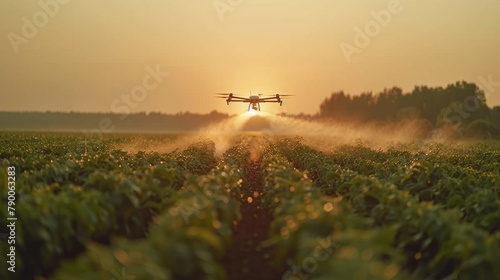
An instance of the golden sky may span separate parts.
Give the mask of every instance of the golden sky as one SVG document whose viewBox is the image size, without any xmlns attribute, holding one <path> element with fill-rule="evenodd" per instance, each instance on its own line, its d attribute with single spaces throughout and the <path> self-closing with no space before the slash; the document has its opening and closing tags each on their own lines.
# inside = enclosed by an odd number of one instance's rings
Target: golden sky
<svg viewBox="0 0 500 280">
<path fill-rule="evenodd" d="M 338 90 L 356 94 L 366 91 L 380 92 L 384 87 L 401 86 L 406 92 L 416 85 L 445 86 L 461 79 L 480 84 L 480 76 L 500 82 L 500 0 L 366 0 L 362 1 L 346 0 L 219 0 L 49 0 L 33 1 L 1 0 L 0 6 L 0 90 L 2 98 L 0 110 L 107 111 L 127 107 L 132 111 L 159 111 L 167 113 L 186 111 L 205 113 L 215 110 L 237 114 L 247 109 L 245 104 L 232 104 L 228 107 L 223 100 L 213 98 L 213 92 L 258 93 L 289 93 L 297 96 L 286 101 L 281 108 L 275 104 L 264 104 L 262 109 L 270 112 L 315 113 L 325 97 Z M 488 92 L 489 105 L 500 105 L 500 85 Z M 347 57 L 340 46 L 348 46 L 357 51 Z M 147 75 L 158 68 L 161 73 L 154 78 Z M 360 36 L 356 28 L 366 34 Z M 149 89 L 144 92 L 144 81 Z"/>
</svg>

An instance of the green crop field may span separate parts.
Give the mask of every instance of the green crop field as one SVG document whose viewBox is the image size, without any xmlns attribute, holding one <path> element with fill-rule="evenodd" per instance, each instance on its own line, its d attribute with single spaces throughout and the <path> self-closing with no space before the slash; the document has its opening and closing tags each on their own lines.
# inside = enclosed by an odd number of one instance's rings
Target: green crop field
<svg viewBox="0 0 500 280">
<path fill-rule="evenodd" d="M 325 279 L 500 279 L 500 147 L 498 142 L 461 144 L 409 143 L 378 149 L 362 144 L 341 145 L 329 150 L 318 150 L 299 137 L 281 137 L 263 134 L 233 135 L 224 151 L 216 150 L 216 143 L 208 139 L 182 140 L 185 135 L 106 135 L 104 139 L 87 139 L 82 134 L 0 132 L 0 180 L 2 184 L 0 213 L 2 222 L 0 250 L 2 257 L 0 279 L 114 280 L 129 279 Z"/>
</svg>

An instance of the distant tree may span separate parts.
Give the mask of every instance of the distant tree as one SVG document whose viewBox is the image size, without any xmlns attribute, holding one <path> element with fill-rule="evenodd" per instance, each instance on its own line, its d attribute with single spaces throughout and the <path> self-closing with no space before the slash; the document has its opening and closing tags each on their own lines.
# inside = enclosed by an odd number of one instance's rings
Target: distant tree
<svg viewBox="0 0 500 280">
<path fill-rule="evenodd" d="M 400 109 L 399 106 L 400 101 L 403 95 L 402 88 L 394 87 L 389 89 L 385 88 L 383 92 L 379 93 L 378 97 L 376 101 L 375 112 L 375 118 L 380 120 L 389 121 L 394 121 L 397 116 L 397 111 Z"/>
<path fill-rule="evenodd" d="M 320 105 L 320 116 L 323 117 L 331 118 L 339 120 L 347 120 L 349 116 L 349 110 L 351 103 L 351 98 L 342 91 L 334 93 L 328 98 Z"/>
<path fill-rule="evenodd" d="M 361 95 L 355 96 L 352 97 L 352 103 L 350 107 L 352 113 L 358 116 L 357 120 L 362 121 L 368 121 L 373 119 L 374 118 L 373 113 L 373 108 L 375 104 L 376 100 L 371 92 L 367 93 L 362 93 Z"/>
</svg>

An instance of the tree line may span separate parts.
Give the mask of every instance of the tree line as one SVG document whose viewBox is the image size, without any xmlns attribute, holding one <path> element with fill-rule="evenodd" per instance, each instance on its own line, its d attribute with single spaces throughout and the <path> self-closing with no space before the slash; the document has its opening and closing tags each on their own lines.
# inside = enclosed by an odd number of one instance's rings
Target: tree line
<svg viewBox="0 0 500 280">
<path fill-rule="evenodd" d="M 485 93 L 475 84 L 462 81 L 443 87 L 416 86 L 411 92 L 404 93 L 400 87 L 387 88 L 377 94 L 369 92 L 358 95 L 350 95 L 342 91 L 334 92 L 321 103 L 319 113 L 312 118 L 319 119 L 327 119 L 342 122 L 359 122 L 363 123 L 370 122 L 380 123 L 410 121 L 418 121 L 433 129 L 439 128 L 453 131 L 459 135 L 487 137 L 500 137 L 500 106 L 489 108 L 486 103 Z"/>
</svg>

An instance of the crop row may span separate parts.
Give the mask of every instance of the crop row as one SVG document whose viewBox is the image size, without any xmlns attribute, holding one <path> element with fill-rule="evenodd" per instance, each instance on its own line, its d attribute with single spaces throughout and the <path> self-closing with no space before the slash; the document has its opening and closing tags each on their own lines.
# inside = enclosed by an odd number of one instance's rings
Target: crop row
<svg viewBox="0 0 500 280">
<path fill-rule="evenodd" d="M 185 188 L 177 193 L 176 202 L 173 206 L 165 210 L 155 221 L 147 238 L 135 241 L 123 239 L 114 239 L 110 246 L 89 245 L 88 252 L 80 257 L 75 261 L 65 264 L 52 279 L 109 279 L 114 273 L 130 275 L 139 279 L 220 279 L 224 277 L 224 273 L 217 261 L 223 254 L 225 248 L 229 243 L 231 236 L 230 228 L 233 220 L 237 219 L 238 204 L 228 196 L 228 190 L 232 192 L 237 190 L 240 177 L 233 167 L 229 166 L 219 167 L 214 173 L 191 181 Z"/>
<path fill-rule="evenodd" d="M 404 257 L 390 246 L 394 236 L 391 228 L 371 229 L 373 222 L 369 219 L 361 217 L 350 211 L 349 205 L 345 203 L 341 199 L 323 195 L 312 183 L 308 178 L 306 173 L 298 171 L 284 158 L 270 152 L 263 160 L 263 167 L 266 171 L 265 182 L 265 199 L 274 216 L 270 231 L 270 238 L 267 246 L 274 248 L 276 265 L 281 266 L 285 265 L 288 269 L 281 279 L 407 279 L 407 274 L 401 270 L 400 263 Z"/>
<path fill-rule="evenodd" d="M 490 218 L 493 213 L 476 211 L 474 216 L 467 212 L 471 204 L 474 211 L 484 206 L 485 198 L 489 197 L 493 205 L 498 205 L 496 194 L 480 187 L 475 193 L 471 191 L 463 208 L 454 207 L 448 210 L 442 205 L 424 201 L 404 188 L 372 176 L 362 175 L 355 171 L 342 168 L 332 157 L 320 153 L 298 143 L 277 144 L 276 149 L 287 156 L 300 168 L 306 170 L 314 170 L 311 175 L 318 190 L 331 193 L 332 185 L 336 191 L 332 194 L 346 204 L 344 208 L 359 217 L 365 218 L 372 223 L 371 229 L 385 231 L 385 235 L 392 238 L 390 246 L 405 257 L 396 263 L 416 277 L 430 277 L 434 279 L 473 279 L 491 279 L 491 276 L 500 273 L 495 263 L 500 256 L 500 234 L 496 230 L 495 218 Z M 485 233 L 481 228 L 490 230 L 492 234 Z"/>
<path fill-rule="evenodd" d="M 247 157 L 245 150 L 236 146 L 225 153 L 223 158 L 214 169 L 208 175 L 189 176 L 181 189 L 172 197 L 174 204 L 163 211 L 155 220 L 147 237 L 143 239 L 135 240 L 120 238 L 114 239 L 109 246 L 105 246 L 93 244 L 88 244 L 88 252 L 81 256 L 75 261 L 66 263 L 51 279 L 104 279 L 108 280 L 114 275 L 122 276 L 126 275 L 140 279 L 225 279 L 225 272 L 219 261 L 224 254 L 227 247 L 231 242 L 233 222 L 240 220 L 239 200 L 241 196 L 241 185 L 244 179 L 240 165 Z"/>
<path fill-rule="evenodd" d="M 323 190 L 326 195 L 339 195 L 348 189 L 349 182 L 359 176 L 369 177 L 385 183 L 393 184 L 401 190 L 407 191 L 412 196 L 417 197 L 419 201 L 426 201 L 441 205 L 447 209 L 456 209 L 460 211 L 462 220 L 469 222 L 492 233 L 500 230 L 500 172 L 480 172 L 474 169 L 451 165 L 448 162 L 457 160 L 459 151 L 447 152 L 448 156 L 427 156 L 421 153 L 412 154 L 408 152 L 398 152 L 392 149 L 386 152 L 378 151 L 373 151 L 365 147 L 350 148 L 348 153 L 346 148 L 327 154 L 315 150 L 301 143 L 299 139 L 286 139 L 276 144 L 276 148 L 285 156 L 293 162 L 296 167 L 302 170 L 308 170 L 317 187 Z M 466 158 L 470 156 L 465 154 L 461 156 Z M 369 156 L 376 160 L 369 161 Z"/>
<path fill-rule="evenodd" d="M 103 151 L 81 155 L 79 160 L 72 165 L 69 161 L 74 155 L 56 157 L 48 152 L 44 157 L 45 164 L 34 169 L 26 168 L 23 162 L 30 161 L 31 155 L 20 158 L 14 155 L 4 161 L 1 168 L 11 164 L 18 169 L 16 187 L 16 212 L 19 222 L 16 230 L 17 270 L 15 276 L 21 279 L 33 279 L 35 275 L 46 275 L 56 267 L 61 259 L 74 257 L 85 249 L 84 244 L 89 241 L 108 243 L 111 236 L 115 235 L 136 238 L 145 236 L 152 218 L 175 203 L 176 192 L 183 184 L 188 174 L 199 174 L 206 173 L 215 165 L 214 146 L 212 142 L 199 142 L 182 151 L 168 154 L 146 153 L 129 154 L 116 151 L 104 155 Z M 1 266 L 2 279 L 7 270 L 4 262 Z M 121 153 L 121 158 L 113 161 L 109 158 Z M 6 209 L 2 208 L 0 214 L 6 218 Z M 6 178 L 2 170 L 0 179 L 3 183 Z M 6 200 L 6 191 L 2 191 L 1 198 Z M 6 244 L 2 243 L 2 251 L 4 253 Z M 105 169 L 100 164 L 106 164 Z"/>
</svg>

